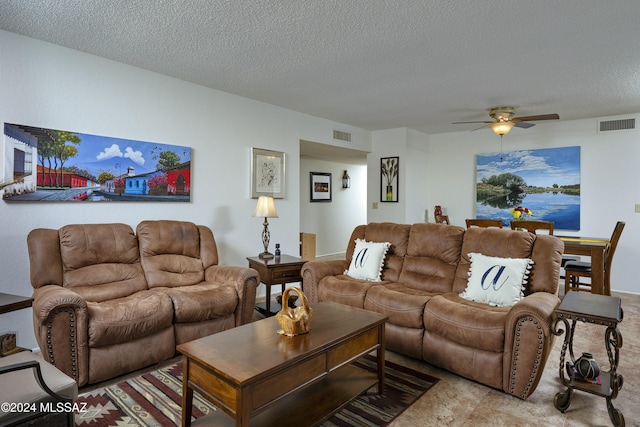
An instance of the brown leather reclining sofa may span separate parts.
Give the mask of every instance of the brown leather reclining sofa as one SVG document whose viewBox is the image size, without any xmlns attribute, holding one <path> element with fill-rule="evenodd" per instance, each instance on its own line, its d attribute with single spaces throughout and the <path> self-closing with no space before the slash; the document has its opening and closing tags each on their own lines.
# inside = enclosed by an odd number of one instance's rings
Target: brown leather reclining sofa
<svg viewBox="0 0 640 427">
<path fill-rule="evenodd" d="M 551 327 L 555 308 L 559 304 L 558 291 L 559 274 L 564 244 L 557 237 L 495 228 L 464 228 L 443 224 L 415 224 L 373 223 L 356 227 L 351 236 L 345 260 L 307 262 L 302 269 L 304 292 L 311 302 L 332 301 L 389 315 L 386 327 L 386 343 L 388 349 L 419 359 L 523 399 L 531 395 L 537 386 L 554 340 Z M 530 258 L 534 261 L 524 293 L 525 297 L 511 307 L 498 307 L 465 299 L 458 295 L 466 289 L 470 265 L 469 252 L 504 258 Z M 344 274 L 350 264 L 357 238 L 375 242 L 391 242 L 379 282 L 354 279 Z"/>
<path fill-rule="evenodd" d="M 94 224 L 68 225 L 58 229 L 34 229 L 28 236 L 31 283 L 34 289 L 33 312 L 35 335 L 44 358 L 77 381 L 79 386 L 106 380 L 172 357 L 176 354 L 176 345 L 249 322 L 252 316 L 259 279 L 256 270 L 242 267 L 218 266 L 218 254 L 213 234 L 209 228 L 188 222 L 170 221 L 145 221 L 137 225 L 136 232 L 127 224 Z"/>
</svg>

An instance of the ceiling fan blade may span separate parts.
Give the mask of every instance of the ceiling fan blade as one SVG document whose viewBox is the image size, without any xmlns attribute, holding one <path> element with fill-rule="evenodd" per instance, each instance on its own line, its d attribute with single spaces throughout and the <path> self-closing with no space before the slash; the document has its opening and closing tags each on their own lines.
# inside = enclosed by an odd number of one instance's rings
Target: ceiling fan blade
<svg viewBox="0 0 640 427">
<path fill-rule="evenodd" d="M 552 120 L 558 120 L 560 115 L 556 114 L 546 114 L 544 115 L 537 115 L 527 116 L 515 117 L 510 120 L 513 122 L 533 121 Z"/>
<path fill-rule="evenodd" d="M 516 122 L 515 121 L 514 126 L 517 127 L 525 129 L 535 126 L 535 124 L 526 122 Z"/>
<path fill-rule="evenodd" d="M 452 124 L 465 124 L 482 123 L 487 123 L 489 124 L 494 122 L 492 121 L 464 121 L 462 122 L 452 122 Z"/>
<path fill-rule="evenodd" d="M 477 128 L 471 130 L 471 132 L 481 129 L 491 126 L 494 122 L 481 122 L 484 123 L 488 123 L 484 125 Z"/>
</svg>

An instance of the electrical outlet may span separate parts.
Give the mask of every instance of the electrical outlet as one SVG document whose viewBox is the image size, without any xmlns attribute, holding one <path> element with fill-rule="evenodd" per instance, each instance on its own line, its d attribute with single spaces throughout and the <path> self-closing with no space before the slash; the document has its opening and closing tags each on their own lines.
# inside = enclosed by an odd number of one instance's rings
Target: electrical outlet
<svg viewBox="0 0 640 427">
<path fill-rule="evenodd" d="M 640 213 L 640 204 L 635 204 L 635 213 Z"/>
<path fill-rule="evenodd" d="M 378 209 L 378 202 L 374 202 L 372 205 L 372 209 Z M 637 207 L 636 209 L 638 209 Z"/>
</svg>

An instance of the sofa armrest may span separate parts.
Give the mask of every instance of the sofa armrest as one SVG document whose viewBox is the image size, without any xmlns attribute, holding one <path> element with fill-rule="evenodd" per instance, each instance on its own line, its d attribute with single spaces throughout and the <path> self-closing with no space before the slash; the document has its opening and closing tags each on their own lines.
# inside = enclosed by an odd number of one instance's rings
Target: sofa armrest
<svg viewBox="0 0 640 427">
<path fill-rule="evenodd" d="M 552 329 L 552 325 L 556 308 L 560 302 L 559 298 L 553 294 L 545 292 L 535 292 L 522 299 L 511 308 L 505 324 L 505 340 L 503 368 L 503 387 L 504 391 L 525 400 L 534 391 L 537 386 L 555 339 Z"/>
<path fill-rule="evenodd" d="M 235 287 L 239 298 L 239 303 L 235 313 L 235 325 L 237 326 L 251 322 L 255 305 L 257 287 L 260 282 L 259 275 L 257 271 L 251 268 L 235 266 L 219 266 L 215 265 L 208 268 L 205 272 L 205 280 L 210 282 L 225 283 L 229 284 Z"/>
<path fill-rule="evenodd" d="M 333 276 L 342 275 L 348 267 L 348 264 L 346 260 L 329 260 L 327 261 L 311 261 L 304 264 L 301 270 L 303 281 L 303 291 L 311 303 L 313 304 L 318 302 L 317 286 L 322 278 L 328 276 Z"/>
<path fill-rule="evenodd" d="M 46 285 L 35 290 L 33 296 L 34 300 L 32 305 L 35 333 L 43 358 L 55 366 L 67 375 L 76 380 L 80 387 L 88 382 L 88 324 L 87 303 L 80 295 L 68 289 L 55 285 Z"/>
</svg>

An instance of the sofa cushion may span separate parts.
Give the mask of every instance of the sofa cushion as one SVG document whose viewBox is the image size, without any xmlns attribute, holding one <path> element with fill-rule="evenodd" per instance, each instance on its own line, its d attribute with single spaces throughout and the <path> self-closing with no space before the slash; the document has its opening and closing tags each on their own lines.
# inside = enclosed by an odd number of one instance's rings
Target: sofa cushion
<svg viewBox="0 0 640 427">
<path fill-rule="evenodd" d="M 491 257 L 476 253 L 469 254 L 471 262 L 468 285 L 464 292 L 460 294 L 460 297 L 473 301 L 499 306 L 512 306 L 524 297 L 523 291 L 533 260 L 526 258 L 507 258 Z"/>
<path fill-rule="evenodd" d="M 424 322 L 425 330 L 443 337 L 447 340 L 475 349 L 494 352 L 503 352 L 505 335 L 504 329 L 509 308 L 503 307 L 495 307 L 467 300 L 454 293 L 448 293 L 435 296 L 426 304 L 424 312 Z"/>
<path fill-rule="evenodd" d="M 148 289 L 140 263 L 130 264 L 119 264 L 111 263 L 109 264 L 101 264 L 89 266 L 74 270 L 64 273 L 65 287 L 71 289 L 87 301 L 100 302 L 126 297 L 136 292 Z"/>
<path fill-rule="evenodd" d="M 382 282 L 373 282 L 360 279 L 354 279 L 344 275 L 339 275 L 335 276 L 327 276 L 321 279 L 317 292 L 319 301 L 331 301 L 359 308 L 364 308 L 364 301 L 367 291 L 373 286 Z"/>
<path fill-rule="evenodd" d="M 60 250 L 63 266 L 64 287 L 72 289 L 89 301 L 99 302 L 129 296 L 136 292 L 147 289 L 147 284 L 139 260 L 137 239 L 131 227 L 125 224 L 76 224 L 64 226 L 59 230 Z"/>
<path fill-rule="evenodd" d="M 180 287 L 166 288 L 154 288 L 165 293 L 171 298 L 174 309 L 174 315 L 175 323 L 186 323 L 207 321 L 233 314 L 239 302 L 239 298 L 235 287 L 225 284 L 204 282 L 200 284 Z"/>
<path fill-rule="evenodd" d="M 198 227 L 194 224 L 189 222 L 167 221 L 143 221 L 136 227 L 139 241 L 141 262 L 145 273 L 149 288 L 191 285 L 201 283 L 204 279 L 204 272 L 205 268 L 200 257 L 200 233 Z"/>
<path fill-rule="evenodd" d="M 97 303 L 88 301 L 87 306 L 89 321 L 88 331 L 90 348 L 126 342 L 138 339 L 172 327 L 173 315 L 173 308 L 171 299 L 165 294 L 151 290 L 144 290 L 127 297 Z"/>
<path fill-rule="evenodd" d="M 381 274 L 387 252 L 390 246 L 390 242 L 370 242 L 360 239 L 356 239 L 356 245 L 354 250 L 354 254 L 348 269 L 345 274 L 352 278 L 376 281 L 380 281 Z"/>
<path fill-rule="evenodd" d="M 434 295 L 424 291 L 410 288 L 402 284 L 396 283 L 387 283 L 389 284 L 374 286 L 370 288 L 365 298 L 364 307 L 367 310 L 374 311 L 389 316 L 389 323 L 400 326 L 414 328 L 423 328 L 423 315 L 425 304 Z"/>
<path fill-rule="evenodd" d="M 509 229 L 473 227 L 465 230 L 461 252 L 461 257 L 456 272 L 452 291 L 458 294 L 463 292 L 466 289 L 468 281 L 468 274 L 470 267 L 469 253 L 480 253 L 489 256 L 505 258 L 533 258 L 535 263 L 535 257 L 532 257 L 532 250 L 537 236 L 531 233 L 519 232 Z M 544 236 L 549 238 L 560 240 L 553 236 Z M 556 277 L 556 286 L 559 279 Z"/>
<path fill-rule="evenodd" d="M 388 251 L 382 273 L 382 281 L 398 281 L 403 264 L 403 259 L 406 254 L 411 225 L 405 224 L 386 223 L 370 223 L 366 225 L 362 225 L 355 228 L 350 239 L 346 254 L 346 259 L 350 262 L 353 256 L 355 245 L 355 239 L 360 238 L 367 241 L 378 242 L 389 242 L 391 245 Z"/>
<path fill-rule="evenodd" d="M 414 224 L 411 228 L 407 251 L 399 281 L 409 287 L 430 292 L 444 293 L 452 290 L 453 280 L 460 255 L 464 232 L 464 228 L 453 226 L 447 226 L 440 224 Z"/>
<path fill-rule="evenodd" d="M 64 270 L 67 271 L 97 264 L 115 263 L 119 264 L 126 263 L 130 264 L 139 261 L 138 243 L 132 228 L 125 224 L 76 224 L 62 227 L 59 231 L 61 252 Z"/>
</svg>

